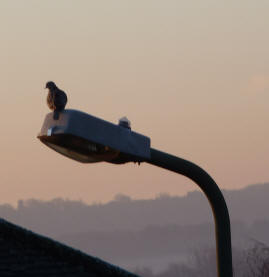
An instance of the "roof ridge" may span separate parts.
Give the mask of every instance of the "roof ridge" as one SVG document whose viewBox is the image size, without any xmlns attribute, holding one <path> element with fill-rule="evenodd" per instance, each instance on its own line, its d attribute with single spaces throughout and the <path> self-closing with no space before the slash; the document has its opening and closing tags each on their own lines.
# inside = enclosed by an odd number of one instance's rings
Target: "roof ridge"
<svg viewBox="0 0 269 277">
<path fill-rule="evenodd" d="M 108 276 L 131 277 L 138 277 L 138 276 L 123 269 L 117 266 L 108 263 L 96 257 L 93 257 L 71 247 L 52 239 L 42 235 L 37 234 L 27 229 L 9 222 L 1 218 L 0 219 L 0 237 L 4 239 L 11 240 L 16 244 L 21 246 L 25 245 L 29 245 L 34 248 L 39 248 L 42 253 L 69 263 L 70 264 L 82 266 L 86 272 L 94 273 L 98 276 Z"/>
</svg>

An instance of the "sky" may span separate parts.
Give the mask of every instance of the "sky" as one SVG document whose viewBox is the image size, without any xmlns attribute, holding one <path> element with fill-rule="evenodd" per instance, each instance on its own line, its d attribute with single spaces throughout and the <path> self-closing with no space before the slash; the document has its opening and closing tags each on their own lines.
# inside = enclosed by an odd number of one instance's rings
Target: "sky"
<svg viewBox="0 0 269 277">
<path fill-rule="evenodd" d="M 0 46 L 1 106 L 0 124 L 1 128 L 0 161 L 1 170 L 0 181 L 0 203 L 16 204 L 19 199 L 37 198 L 47 200 L 59 197 L 83 201 L 89 203 L 109 202 L 117 193 L 126 194 L 133 198 L 151 198 L 165 192 L 174 195 L 181 195 L 198 188 L 195 184 L 184 177 L 147 164 L 112 165 L 107 163 L 91 164 L 81 164 L 60 155 L 43 145 L 36 137 L 47 113 L 45 82 L 52 80 L 67 93 L 69 100 L 67 108 L 78 109 L 116 124 L 120 118 L 126 115 L 131 122 L 133 130 L 150 137 L 152 147 L 192 161 L 206 170 L 222 189 L 239 189 L 251 184 L 269 182 L 269 165 L 268 144 L 269 137 L 268 118 L 269 88 L 269 2 L 265 0 L 226 1 L 154 0 L 135 1 L 117 0 L 110 1 L 70 0 L 1 0 L 0 5 L 0 26 L 1 42 Z"/>
</svg>

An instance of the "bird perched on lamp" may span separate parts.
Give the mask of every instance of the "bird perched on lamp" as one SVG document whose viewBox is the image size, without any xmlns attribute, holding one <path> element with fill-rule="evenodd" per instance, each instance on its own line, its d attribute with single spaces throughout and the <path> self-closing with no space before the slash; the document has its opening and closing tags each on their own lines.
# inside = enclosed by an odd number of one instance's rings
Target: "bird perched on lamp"
<svg viewBox="0 0 269 277">
<path fill-rule="evenodd" d="M 50 81 L 46 83 L 46 87 L 49 91 L 47 97 L 47 103 L 49 108 L 54 111 L 53 119 L 59 119 L 59 112 L 63 110 L 64 110 L 65 107 L 67 102 L 67 97 L 66 93 L 58 88 L 54 82 Z"/>
</svg>

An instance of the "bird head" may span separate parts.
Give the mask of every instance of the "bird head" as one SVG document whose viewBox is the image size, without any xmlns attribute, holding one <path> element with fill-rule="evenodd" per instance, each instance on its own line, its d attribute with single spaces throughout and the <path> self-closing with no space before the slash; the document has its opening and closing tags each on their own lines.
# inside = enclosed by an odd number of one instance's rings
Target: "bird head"
<svg viewBox="0 0 269 277">
<path fill-rule="evenodd" d="M 46 83 L 46 87 L 45 88 L 51 89 L 55 89 L 57 87 L 54 82 L 50 81 Z"/>
</svg>

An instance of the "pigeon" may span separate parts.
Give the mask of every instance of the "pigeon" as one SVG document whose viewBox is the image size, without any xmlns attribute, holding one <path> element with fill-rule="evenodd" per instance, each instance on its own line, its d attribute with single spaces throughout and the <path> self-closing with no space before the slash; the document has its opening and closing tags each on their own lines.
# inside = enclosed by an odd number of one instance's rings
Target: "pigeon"
<svg viewBox="0 0 269 277">
<path fill-rule="evenodd" d="M 49 91 L 47 97 L 47 103 L 50 110 L 54 111 L 54 115 L 53 118 L 55 119 L 59 119 L 59 112 L 64 110 L 65 107 L 67 102 L 67 97 L 66 93 L 58 88 L 54 82 L 50 81 L 46 83 L 46 87 Z"/>
</svg>

